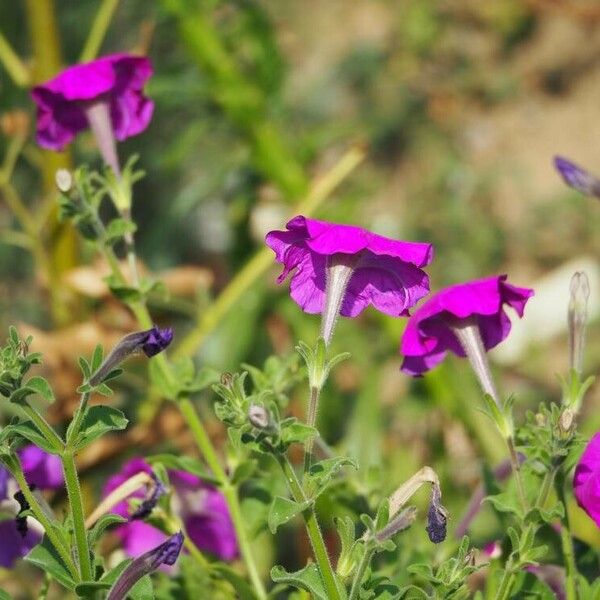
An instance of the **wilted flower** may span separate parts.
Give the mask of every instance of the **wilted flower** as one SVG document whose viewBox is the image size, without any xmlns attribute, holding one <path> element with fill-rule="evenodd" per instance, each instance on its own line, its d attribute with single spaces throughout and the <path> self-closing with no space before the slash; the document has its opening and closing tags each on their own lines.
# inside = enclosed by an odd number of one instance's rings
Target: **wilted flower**
<svg viewBox="0 0 600 600">
<path fill-rule="evenodd" d="M 181 551 L 184 541 L 183 533 L 179 532 L 167 538 L 164 542 L 163 542 L 135 559 L 124 570 L 108 593 L 107 600 L 121 600 L 127 597 L 127 594 L 141 578 L 155 571 L 163 565 L 172 566 L 176 561 Z"/>
<path fill-rule="evenodd" d="M 91 377 L 89 383 L 92 385 L 99 385 L 111 371 L 118 367 L 125 358 L 134 353 L 142 351 L 148 357 L 154 356 L 162 351 L 169 346 L 173 338 L 173 330 L 170 328 L 160 329 L 154 325 L 151 329 L 132 333 L 125 336 L 114 347 L 98 369 Z"/>
<path fill-rule="evenodd" d="M 579 271 L 573 274 L 570 284 L 570 297 L 568 311 L 569 344 L 570 354 L 570 360 L 571 368 L 581 373 L 583 365 L 583 354 L 585 343 L 585 332 L 587 321 L 587 315 L 588 303 L 590 292 L 589 280 L 585 272 Z"/>
<path fill-rule="evenodd" d="M 357 317 L 370 303 L 379 311 L 393 316 L 408 315 L 408 309 L 429 292 L 429 278 L 421 268 L 429 264 L 434 256 L 432 244 L 398 241 L 389 239 L 355 226 L 337 224 L 296 216 L 286 224 L 287 231 L 273 231 L 267 234 L 266 243 L 275 252 L 276 260 L 285 267 L 278 279 L 279 284 L 295 269 L 290 285 L 290 296 L 307 313 L 323 313 L 321 335 L 329 342 L 337 316 Z"/>
<path fill-rule="evenodd" d="M 17 517 L 21 507 L 13 498 L 18 489 L 16 483 L 5 468 L 0 465 L 0 567 L 11 568 L 18 559 L 24 556 L 36 545 L 42 540 L 42 529 L 36 521 L 28 517 L 26 523 L 22 519 L 18 524 Z M 47 453 L 35 446 L 29 445 L 18 452 L 27 482 L 39 490 L 55 489 L 63 486 L 63 476 L 61 463 L 58 457 Z"/>
<path fill-rule="evenodd" d="M 579 505 L 595 522 L 598 527 L 600 527 L 600 432 L 597 432 L 588 443 L 575 469 L 573 484 L 575 496 Z"/>
<path fill-rule="evenodd" d="M 420 375 L 434 367 L 444 359 L 448 350 L 460 356 L 467 356 L 471 350 L 475 353 L 481 350 L 480 355 L 494 347 L 507 337 L 511 328 L 511 323 L 504 309 L 504 305 L 511 306 L 522 318 L 526 302 L 534 294 L 533 290 L 514 286 L 506 282 L 507 276 L 502 275 L 454 285 L 439 291 L 426 301 L 412 316 L 409 320 L 401 342 L 401 353 L 405 355 L 401 369 L 410 375 Z M 469 346 L 469 336 L 474 345 L 479 344 L 480 349 Z"/>
<path fill-rule="evenodd" d="M 169 478 L 173 491 L 173 510 L 178 513 L 184 526 L 185 531 L 193 543 L 201 550 L 210 553 L 223 560 L 234 560 L 238 555 L 238 547 L 234 528 L 227 507 L 226 501 L 222 493 L 193 474 L 178 470 L 168 470 Z M 126 553 L 135 557 L 153 548 L 166 539 L 166 534 L 149 524 L 139 520 L 133 520 L 125 524 L 120 525 L 114 530 L 121 539 Z M 104 495 L 107 495 L 137 473 L 145 472 L 152 476 L 152 468 L 141 458 L 134 458 L 125 464 L 119 473 L 110 478 L 104 488 Z M 123 501 L 113 507 L 112 512 L 126 518 L 131 516 L 127 501 Z M 129 497 L 144 499 L 144 492 L 140 490 Z"/>
<path fill-rule="evenodd" d="M 600 181 L 584 169 L 567 159 L 556 155 L 554 162 L 555 167 L 558 171 L 567 185 L 584 194 L 590 196 L 594 196 L 600 198 Z"/>
<path fill-rule="evenodd" d="M 441 489 L 439 484 L 433 484 L 432 490 L 426 528 L 430 541 L 434 543 L 440 543 L 445 540 L 447 532 L 447 524 L 448 512 L 441 503 Z"/>
<path fill-rule="evenodd" d="M 124 54 L 112 54 L 87 63 L 68 67 L 53 79 L 32 89 L 32 96 L 38 107 L 37 130 L 37 142 L 43 147 L 53 150 L 62 150 L 81 131 L 93 125 L 94 112 L 99 107 L 104 107 L 116 139 L 121 141 L 140 133 L 146 128 L 152 116 L 154 105 L 142 92 L 144 85 L 153 72 L 149 58 Z"/>
</svg>

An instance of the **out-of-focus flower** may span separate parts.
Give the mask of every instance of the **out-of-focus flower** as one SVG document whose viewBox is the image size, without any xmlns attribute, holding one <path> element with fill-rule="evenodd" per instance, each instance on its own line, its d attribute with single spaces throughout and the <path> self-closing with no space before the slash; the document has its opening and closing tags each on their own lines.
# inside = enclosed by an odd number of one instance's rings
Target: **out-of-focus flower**
<svg viewBox="0 0 600 600">
<path fill-rule="evenodd" d="M 149 358 L 154 356 L 168 347 L 173 338 L 173 330 L 170 328 L 160 329 L 154 325 L 151 329 L 132 333 L 123 337 L 110 352 L 96 372 L 91 377 L 89 383 L 93 385 L 99 385 L 109 373 L 120 365 L 122 361 L 130 355 L 136 352 L 142 352 Z"/>
<path fill-rule="evenodd" d="M 11 568 L 18 559 L 24 556 L 36 545 L 41 541 L 42 535 L 41 526 L 31 518 L 27 518 L 27 527 L 22 523 L 20 532 L 16 519 L 20 509 L 18 504 L 13 498 L 18 489 L 16 483 L 5 468 L 0 465 L 0 567 Z M 18 452 L 27 482 L 39 490 L 56 489 L 63 485 L 63 475 L 60 460 L 57 456 L 51 455 L 30 444 Z"/>
<path fill-rule="evenodd" d="M 168 470 L 169 478 L 173 490 L 172 509 L 180 516 L 185 531 L 193 543 L 201 550 L 212 554 L 222 560 L 234 560 L 238 555 L 238 546 L 234 528 L 227 507 L 226 501 L 222 493 L 212 486 L 205 483 L 196 476 L 185 471 Z M 117 527 L 116 532 L 121 539 L 125 550 L 129 556 L 138 556 L 166 540 L 166 534 L 149 524 L 139 520 L 133 520 Z M 141 472 L 145 472 L 152 476 L 152 468 L 141 458 L 134 458 L 125 464 L 119 473 L 109 479 L 104 488 L 105 497 L 130 478 Z M 127 518 L 131 516 L 127 501 L 123 501 L 113 507 L 112 512 Z M 129 497 L 144 499 L 143 490 L 139 490 Z"/>
<path fill-rule="evenodd" d="M 290 285 L 290 296 L 307 313 L 323 313 L 321 334 L 328 343 L 337 316 L 357 317 L 369 304 L 384 313 L 394 316 L 407 315 L 408 309 L 429 292 L 429 278 L 421 268 L 429 264 L 434 256 L 432 244 L 392 240 L 355 226 L 337 224 L 296 216 L 286 224 L 287 231 L 273 231 L 267 234 L 266 243 L 275 252 L 276 260 L 285 267 L 278 279 L 279 284 L 295 269 Z"/>
<path fill-rule="evenodd" d="M 105 56 L 91 62 L 68 67 L 53 79 L 33 88 L 32 96 L 38 108 L 37 125 L 37 141 L 42 147 L 58 151 L 63 149 L 79 133 L 90 126 L 91 111 L 101 105 L 106 107 L 114 135 L 120 141 L 140 133 L 146 128 L 152 116 L 154 103 L 143 94 L 143 87 L 153 72 L 149 58 L 124 54 L 114 54 Z"/>
<path fill-rule="evenodd" d="M 410 318 L 402 338 L 400 351 L 404 356 L 402 371 L 412 375 L 420 375 L 442 362 L 448 350 L 462 357 L 466 356 L 465 342 L 458 337 L 465 328 L 472 327 L 475 334 L 479 336 L 484 350 L 488 350 L 494 347 L 507 337 L 511 328 L 511 323 L 504 309 L 505 305 L 511 306 L 522 318 L 525 305 L 534 292 L 530 289 L 517 287 L 506 282 L 507 276 L 501 275 L 450 286 L 436 293 L 423 304 Z"/>
<path fill-rule="evenodd" d="M 573 484 L 575 496 L 579 505 L 594 521 L 599 528 L 600 526 L 600 432 L 597 432 L 588 443 L 575 469 Z"/>
<path fill-rule="evenodd" d="M 127 597 L 127 594 L 141 578 L 155 571 L 163 565 L 170 566 L 174 565 L 181 551 L 184 541 L 183 533 L 179 532 L 169 537 L 165 541 L 138 557 L 130 563 L 119 577 L 109 592 L 106 600 L 120 600 Z"/>
<path fill-rule="evenodd" d="M 567 159 L 556 155 L 554 162 L 555 167 L 558 171 L 567 185 L 584 194 L 590 196 L 594 196 L 600 198 L 600 180 L 584 169 Z"/>
</svg>

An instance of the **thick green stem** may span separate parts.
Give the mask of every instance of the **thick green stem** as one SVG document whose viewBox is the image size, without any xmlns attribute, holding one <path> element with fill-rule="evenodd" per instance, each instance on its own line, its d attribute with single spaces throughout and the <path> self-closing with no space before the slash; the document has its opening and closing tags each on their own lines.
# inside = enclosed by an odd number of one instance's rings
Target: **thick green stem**
<svg viewBox="0 0 600 600">
<path fill-rule="evenodd" d="M 48 423 L 42 415 L 33 407 L 26 402 L 21 405 L 22 409 L 32 421 L 45 438 L 53 447 L 58 453 L 64 449 L 64 443 L 62 439 Z"/>
<path fill-rule="evenodd" d="M 575 560 L 575 555 L 572 536 L 571 536 L 569 524 L 568 509 L 564 492 L 564 479 L 561 470 L 555 480 L 555 490 L 559 501 L 563 504 L 564 510 L 564 517 L 561 524 L 560 531 L 561 543 L 565 567 L 565 590 L 567 600 L 578 600 L 577 581 L 577 576 L 578 572 Z"/>
<path fill-rule="evenodd" d="M 18 485 L 30 507 L 35 517 L 44 528 L 46 536 L 57 552 L 72 576 L 74 580 L 79 581 L 80 579 L 77 568 L 70 555 L 68 547 L 58 534 L 58 526 L 53 524 L 40 506 L 35 496 L 28 485 L 20 465 L 17 460 L 13 462 L 17 464 L 11 464 L 10 469 L 11 473 Z"/>
<path fill-rule="evenodd" d="M 0 63 L 2 63 L 14 83 L 20 87 L 26 87 L 30 81 L 30 71 L 1 32 L 0 34 Z"/>
<path fill-rule="evenodd" d="M 523 509 L 526 513 L 529 509 L 525 493 L 521 475 L 520 462 L 515 448 L 514 441 L 512 437 L 505 438 L 509 451 L 512 468 L 512 472 L 516 483 L 518 494 Z"/>
<path fill-rule="evenodd" d="M 267 595 L 254 560 L 243 517 L 236 488 L 232 486 L 225 472 L 220 463 L 213 445 L 192 403 L 188 398 L 184 398 L 178 404 L 188 426 L 201 453 L 212 472 L 219 481 L 226 500 L 235 530 L 241 553 L 247 568 L 249 576 L 257 595 L 261 599 L 266 599 Z"/>
<path fill-rule="evenodd" d="M 104 0 L 98 9 L 81 54 L 78 61 L 82 63 L 88 62 L 96 58 L 119 2 L 119 0 Z"/>
<path fill-rule="evenodd" d="M 350 593 L 349 600 L 358 600 L 360 596 L 360 591 L 362 580 L 364 576 L 366 569 L 370 563 L 375 550 L 367 548 L 364 553 L 358 566 L 358 568 L 354 577 Z"/>
<path fill-rule="evenodd" d="M 516 580 L 516 573 L 510 564 L 507 564 L 499 587 L 496 593 L 495 600 L 508 600 L 511 592 Z"/>
<path fill-rule="evenodd" d="M 61 457 L 64 472 L 66 488 L 70 506 L 75 540 L 81 576 L 83 581 L 92 581 L 93 579 L 91 560 L 85 524 L 85 519 L 81 491 L 74 458 L 72 451 L 65 451 Z"/>
<path fill-rule="evenodd" d="M 303 514 L 305 521 L 307 531 L 318 567 L 326 589 L 329 600 L 341 600 L 342 596 L 339 589 L 327 550 L 318 522 L 314 506 L 310 506 Z M 294 500 L 299 503 L 306 502 L 307 499 L 293 467 L 286 456 L 278 455 L 278 461 L 283 471 Z"/>
<path fill-rule="evenodd" d="M 310 393 L 308 405 L 307 418 L 307 424 L 311 427 L 315 427 L 316 420 L 318 409 L 318 405 L 321 389 L 313 385 L 310 389 Z M 310 438 L 305 444 L 304 463 L 304 472 L 307 473 L 310 468 L 312 459 L 312 454 L 314 442 L 314 438 Z"/>
<path fill-rule="evenodd" d="M 69 449 L 75 441 L 82 425 L 90 395 L 88 391 L 81 395 L 79 407 L 77 408 L 72 421 L 68 429 L 66 443 Z"/>
</svg>

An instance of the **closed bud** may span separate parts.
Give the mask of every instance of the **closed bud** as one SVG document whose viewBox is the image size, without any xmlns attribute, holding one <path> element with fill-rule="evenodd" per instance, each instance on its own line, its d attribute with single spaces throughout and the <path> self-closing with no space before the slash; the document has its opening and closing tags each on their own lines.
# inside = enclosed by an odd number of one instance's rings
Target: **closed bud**
<svg viewBox="0 0 600 600">
<path fill-rule="evenodd" d="M 72 175 L 70 171 L 66 169 L 60 169 L 56 171 L 55 177 L 55 181 L 57 186 L 60 192 L 67 193 L 71 190 L 73 183 L 73 179 Z"/>
<path fill-rule="evenodd" d="M 221 374 L 220 380 L 221 384 L 228 388 L 229 389 L 231 389 L 233 384 L 233 378 L 232 374 L 228 372 L 225 372 Z"/>
<path fill-rule="evenodd" d="M 571 279 L 570 288 L 570 297 L 568 311 L 569 345 L 570 353 L 570 367 L 579 373 L 582 372 L 584 345 L 585 343 L 585 333 L 587 318 L 587 309 L 590 292 L 589 280 L 585 272 L 581 271 L 575 273 Z"/>
<path fill-rule="evenodd" d="M 573 425 L 575 415 L 574 411 L 568 408 L 563 411 L 560 417 L 559 422 L 559 427 L 564 433 L 568 433 L 571 429 Z"/>
<path fill-rule="evenodd" d="M 252 404 L 249 408 L 248 413 L 248 418 L 251 424 L 255 427 L 259 429 L 265 429 L 269 427 L 270 423 L 270 417 L 269 413 L 265 407 L 256 404 Z"/>
<path fill-rule="evenodd" d="M 448 512 L 441 503 L 441 490 L 438 484 L 432 485 L 432 491 L 430 505 L 428 513 L 428 524 L 426 528 L 430 541 L 437 544 L 445 540 L 447 532 L 447 524 Z"/>
</svg>

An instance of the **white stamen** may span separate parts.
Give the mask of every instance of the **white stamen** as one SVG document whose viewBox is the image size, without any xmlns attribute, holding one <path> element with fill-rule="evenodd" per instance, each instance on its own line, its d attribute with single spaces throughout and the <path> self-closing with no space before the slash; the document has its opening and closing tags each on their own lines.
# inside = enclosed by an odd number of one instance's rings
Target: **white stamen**
<svg viewBox="0 0 600 600">
<path fill-rule="evenodd" d="M 109 104 L 105 101 L 101 100 L 91 103 L 85 107 L 85 111 L 90 127 L 93 133 L 100 152 L 105 163 L 111 168 L 118 179 L 120 179 L 121 175 L 114 134 L 109 112 Z"/>
<path fill-rule="evenodd" d="M 325 306 L 322 314 L 321 329 L 321 336 L 325 340 L 326 346 L 330 343 L 333 333 L 340 311 L 347 287 L 359 258 L 358 256 L 338 253 L 328 257 L 326 271 L 326 293 Z"/>
<path fill-rule="evenodd" d="M 471 319 L 462 320 L 450 325 L 452 329 L 459 341 L 484 392 L 492 397 L 498 406 L 500 406 L 499 396 L 494 383 L 486 351 L 480 333 L 479 327 L 475 321 Z"/>
</svg>

